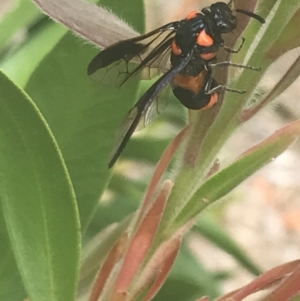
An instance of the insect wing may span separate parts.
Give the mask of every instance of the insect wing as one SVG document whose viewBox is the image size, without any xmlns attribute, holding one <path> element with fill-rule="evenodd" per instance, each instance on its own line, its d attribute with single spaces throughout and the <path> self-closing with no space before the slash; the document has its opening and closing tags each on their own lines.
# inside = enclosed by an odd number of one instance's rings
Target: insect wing
<svg viewBox="0 0 300 301">
<path fill-rule="evenodd" d="M 147 79 L 152 78 L 160 72 L 169 69 L 166 65 L 169 57 L 170 46 L 173 39 L 178 22 L 172 22 L 144 35 L 139 36 L 128 40 L 121 41 L 106 48 L 95 57 L 90 63 L 87 70 L 88 74 L 94 81 L 115 86 L 120 86 L 132 76 L 143 70 L 147 70 L 142 75 Z M 160 70 L 155 72 L 154 69 Z M 133 63 L 133 62 L 138 63 L 138 65 Z"/>
<path fill-rule="evenodd" d="M 167 85 L 166 87 L 162 89 L 149 106 L 144 112 L 141 117 L 140 121 L 135 131 L 138 131 L 143 129 L 146 127 L 155 119 L 166 109 L 168 100 L 168 96 L 170 89 L 170 85 Z"/>
<path fill-rule="evenodd" d="M 116 142 L 112 157 L 109 163 L 108 167 L 111 168 L 116 161 L 127 144 L 130 138 L 136 129 L 143 116 L 147 116 L 148 110 L 152 108 L 152 103 L 156 100 L 159 93 L 171 82 L 178 72 L 184 68 L 190 60 L 193 54 L 192 50 L 182 61 L 182 62 L 168 71 L 155 82 L 143 95 L 135 105 L 129 112 L 126 116 L 124 120 L 122 125 L 117 133 L 116 138 Z"/>
</svg>

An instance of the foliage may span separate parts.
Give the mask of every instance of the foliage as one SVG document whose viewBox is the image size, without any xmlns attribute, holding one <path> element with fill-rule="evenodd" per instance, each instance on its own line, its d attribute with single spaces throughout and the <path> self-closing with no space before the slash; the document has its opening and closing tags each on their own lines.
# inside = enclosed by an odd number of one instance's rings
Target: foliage
<svg viewBox="0 0 300 301">
<path fill-rule="evenodd" d="M 194 225 L 199 215 L 205 223 L 196 225 L 194 231 L 200 232 L 229 253 L 252 273 L 257 275 L 260 270 L 239 247 L 215 222 L 200 214 L 206 208 L 219 200 L 256 171 L 281 153 L 299 137 L 300 121 L 289 124 L 243 154 L 229 165 L 221 169 L 217 158 L 226 141 L 235 130 L 293 83 L 300 73 L 298 57 L 272 90 L 257 93 L 257 87 L 266 69 L 283 54 L 300 45 L 296 31 L 299 22 L 300 2 L 295 0 L 258 0 L 258 12 L 268 20 L 262 27 L 254 21 L 248 24 L 246 19 L 240 20 L 238 29 L 227 42 L 231 47 L 243 30 L 246 41 L 242 51 L 231 59 L 263 68 L 254 78 L 248 70 L 230 72 L 231 87 L 247 87 L 247 93 L 242 95 L 228 95 L 211 110 L 203 112 L 190 112 L 188 126 L 182 121 L 183 108 L 173 98 L 170 110 L 142 135 L 133 139 L 114 171 L 108 170 L 107 165 L 117 127 L 142 90 L 150 84 L 133 80 L 120 90 L 91 82 L 85 72 L 90 59 L 99 51 L 67 31 L 67 27 L 86 39 L 102 47 L 138 33 L 112 14 L 92 4 L 73 0 L 34 1 L 45 12 L 65 26 L 49 21 L 30 0 L 20 0 L 0 23 L 6 30 L 0 32 L 0 83 L 0 197 L 2 205 L 0 209 L 0 299 L 6 300 L 57 301 L 86 300 L 110 299 L 133 300 L 170 299 L 194 300 L 204 295 L 215 298 L 219 295 L 218 276 L 207 270 L 197 261 L 184 242 L 183 237 Z M 222 298 L 241 300 L 254 292 L 265 288 L 292 274 L 265 299 L 286 300 L 299 293 L 299 262 L 295 261 L 274 269 L 257 278 L 254 282 Z M 126 8 L 118 1 L 107 1 L 100 4 L 129 22 L 138 30 L 142 32 L 144 21 L 143 2 L 135 0 Z M 257 1 L 236 0 L 237 6 L 253 9 Z M 151 178 L 141 170 L 158 162 Z M 26 34 L 20 42 L 12 37 L 25 28 Z M 226 82 L 227 73 L 219 71 L 217 81 Z M 157 133 L 164 126 L 166 134 L 156 139 L 152 132 Z M 133 178 L 137 170 L 139 182 Z M 226 59 L 220 52 L 219 59 Z M 170 278 L 166 279 L 173 266 Z"/>
</svg>

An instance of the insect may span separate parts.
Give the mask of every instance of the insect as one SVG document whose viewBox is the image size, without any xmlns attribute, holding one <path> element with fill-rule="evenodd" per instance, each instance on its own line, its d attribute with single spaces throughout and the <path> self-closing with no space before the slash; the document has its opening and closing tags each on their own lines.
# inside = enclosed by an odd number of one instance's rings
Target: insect
<svg viewBox="0 0 300 301">
<path fill-rule="evenodd" d="M 240 93 L 245 93 L 245 91 L 236 90 L 217 83 L 212 74 L 212 68 L 220 66 L 232 66 L 257 70 L 261 69 L 249 66 L 234 64 L 228 61 L 222 62 L 216 62 L 217 52 L 221 46 L 228 52 L 235 53 L 239 51 L 244 43 L 243 38 L 240 48 L 236 50 L 230 48 L 225 45 L 222 35 L 233 31 L 237 26 L 237 20 L 232 8 L 232 0 L 228 3 L 217 2 L 208 7 L 203 8 L 201 12 L 193 11 L 183 20 L 169 23 L 150 32 L 134 38 L 121 41 L 106 48 L 91 61 L 88 67 L 88 75 L 92 78 L 99 70 L 107 72 L 115 64 L 124 63 L 125 71 L 119 75 L 118 81 L 123 85 L 129 78 L 142 71 L 149 70 L 148 79 L 154 75 L 150 71 L 157 70 L 164 74 L 145 92 L 125 117 L 123 124 L 118 133 L 118 144 L 108 165 L 109 169 L 115 163 L 142 119 L 147 123 L 153 114 L 153 107 L 160 93 L 167 85 L 171 84 L 174 95 L 186 108 L 194 110 L 205 110 L 211 108 L 218 100 L 218 93 L 222 91 L 228 91 Z M 266 22 L 262 17 L 254 13 L 236 8 L 235 12 L 244 14 L 257 20 L 262 23 Z M 140 63 L 132 69 L 129 70 L 129 61 L 136 61 Z M 169 69 L 164 69 L 168 60 L 171 66 Z"/>
</svg>

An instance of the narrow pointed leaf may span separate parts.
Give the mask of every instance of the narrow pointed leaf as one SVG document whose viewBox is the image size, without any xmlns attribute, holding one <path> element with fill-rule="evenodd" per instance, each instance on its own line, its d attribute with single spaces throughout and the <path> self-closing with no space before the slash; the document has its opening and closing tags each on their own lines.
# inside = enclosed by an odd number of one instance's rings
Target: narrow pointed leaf
<svg viewBox="0 0 300 301">
<path fill-rule="evenodd" d="M 292 274 L 290 275 L 285 279 L 283 281 L 276 289 L 267 296 L 262 299 L 262 301 L 282 301 L 289 300 L 293 297 L 300 294 L 300 284 L 299 280 L 300 276 L 300 264 L 298 264 L 298 266 Z"/>
<path fill-rule="evenodd" d="M 216 300 L 218 301 L 231 299 L 234 300 L 244 300 L 248 296 L 256 292 L 269 288 L 274 284 L 278 284 L 278 280 L 284 279 L 288 275 L 298 270 L 299 264 L 299 260 L 294 260 L 296 261 L 289 262 L 275 267 L 261 275 L 254 280 L 248 284 L 234 291 L 220 297 Z M 287 300 L 286 298 L 282 300 Z"/>
<path fill-rule="evenodd" d="M 172 187 L 172 183 L 169 179 L 162 184 L 161 191 L 155 200 L 152 206 L 149 210 L 144 218 L 141 222 L 131 242 L 129 247 L 120 272 L 116 281 L 113 299 L 119 297 L 116 297 L 120 294 L 126 293 L 132 281 L 136 275 L 144 261 L 147 254 L 150 248 L 155 237 L 158 226 L 160 221 L 169 195 Z"/>
<path fill-rule="evenodd" d="M 171 160 L 182 143 L 186 137 L 188 133 L 189 127 L 187 126 L 174 138 L 164 152 L 161 158 L 158 163 L 155 171 L 147 191 L 141 212 L 142 212 L 146 209 L 149 204 L 159 182 L 160 181 L 163 174 L 170 163 Z"/>
<path fill-rule="evenodd" d="M 95 282 L 92 289 L 91 294 L 89 298 L 89 301 L 97 301 L 104 288 L 107 281 L 110 277 L 111 272 L 112 272 L 116 265 L 121 259 L 126 249 L 128 241 L 128 235 L 126 232 L 116 243 L 110 251 L 96 278 Z"/>
<path fill-rule="evenodd" d="M 85 298 L 85 301 L 91 293 L 91 285 L 97 274 L 100 268 L 108 258 L 108 255 L 116 244 L 117 241 L 120 241 L 122 236 L 124 237 L 127 235 L 126 231 L 130 224 L 132 217 L 133 216 L 129 216 L 118 224 L 113 224 L 108 227 L 104 230 L 99 233 L 89 242 L 84 246 L 82 253 L 81 262 L 81 266 L 78 293 L 78 297 L 81 301 L 81 298 Z M 85 297 L 83 296 L 88 295 Z"/>
<path fill-rule="evenodd" d="M 71 0 L 54 0 L 50 1 L 44 0 L 34 0 L 37 5 L 49 16 L 62 23 L 81 36 L 101 47 L 106 47 L 122 39 L 129 38 L 136 35 L 136 32 L 125 23 L 101 7 L 100 7 L 95 4 L 83 1 Z"/>
<path fill-rule="evenodd" d="M 143 297 L 143 301 L 150 301 L 154 298 L 161 288 L 165 282 L 171 270 L 176 259 L 180 249 L 181 241 L 179 238 L 176 242 L 178 243 L 177 247 L 178 248 L 174 247 L 173 253 L 170 254 L 164 261 L 161 268 L 158 273 L 157 277 L 153 283 L 151 287 L 144 298 Z"/>
<path fill-rule="evenodd" d="M 266 19 L 266 23 L 257 28 L 257 24 L 253 21 L 247 29 L 245 33 L 247 40 L 243 48 L 240 53 L 234 56 L 235 62 L 242 62 L 248 65 L 261 67 L 262 71 L 251 77 L 247 70 L 242 70 L 241 74 L 234 79 L 232 85 L 238 87 L 255 87 L 264 75 L 264 71 L 282 55 L 290 50 L 300 46 L 300 39 L 296 37 L 297 33 L 296 28 L 300 27 L 300 22 L 298 17 L 300 10 L 300 4 L 298 0 L 285 1 L 279 0 L 275 2 L 272 0 L 262 0 L 260 3 L 260 11 Z M 253 96 L 253 89 L 246 89 L 247 93 L 244 95 L 237 95 L 236 99 L 240 105 L 235 107 L 229 107 L 229 101 L 226 102 L 226 112 L 222 112 L 226 118 L 225 114 L 229 114 L 229 116 L 233 116 L 237 115 L 246 102 L 250 100 Z M 292 76 L 285 85 L 288 86 L 292 83 Z"/>
<path fill-rule="evenodd" d="M 193 196 L 177 217 L 175 219 L 175 229 L 178 229 L 200 213 L 205 208 L 228 193 L 252 174 L 263 166 L 271 161 L 279 155 L 296 140 L 300 132 L 300 121 L 296 121 L 278 131 L 267 139 L 251 149 L 235 162 L 222 170 L 207 180 Z M 174 225 L 172 226 L 174 232 Z"/>
<path fill-rule="evenodd" d="M 300 56 L 298 56 L 298 57 L 276 85 L 275 86 L 268 94 L 264 96 L 264 98 L 253 107 L 244 110 L 240 118 L 241 122 L 244 122 L 251 118 L 252 116 L 265 106 L 272 101 L 283 92 L 299 77 L 300 71 Z"/>
</svg>

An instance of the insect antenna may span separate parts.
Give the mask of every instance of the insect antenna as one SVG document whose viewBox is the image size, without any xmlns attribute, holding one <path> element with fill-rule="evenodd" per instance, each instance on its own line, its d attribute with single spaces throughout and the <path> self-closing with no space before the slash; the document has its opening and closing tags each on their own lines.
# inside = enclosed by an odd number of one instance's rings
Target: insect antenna
<svg viewBox="0 0 300 301">
<path fill-rule="evenodd" d="M 236 9 L 236 12 L 238 12 L 253 18 L 257 20 L 263 24 L 264 22 L 265 24 L 265 19 L 262 17 L 252 12 L 246 10 L 240 9 Z"/>
</svg>

